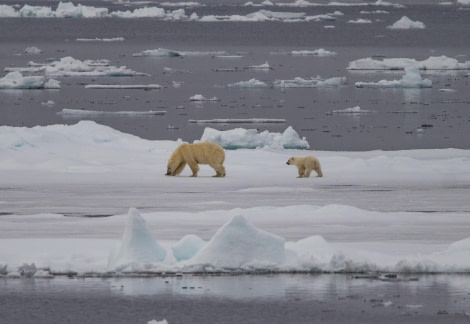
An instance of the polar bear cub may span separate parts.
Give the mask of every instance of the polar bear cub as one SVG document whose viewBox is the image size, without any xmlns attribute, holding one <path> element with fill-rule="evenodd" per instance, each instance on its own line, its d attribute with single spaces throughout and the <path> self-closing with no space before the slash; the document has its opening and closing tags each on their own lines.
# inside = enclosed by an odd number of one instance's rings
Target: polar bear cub
<svg viewBox="0 0 470 324">
<path fill-rule="evenodd" d="M 316 157 L 312 156 L 307 156 L 303 157 L 292 157 L 288 160 L 286 164 L 289 165 L 293 165 L 297 166 L 299 175 L 298 178 L 309 177 L 312 170 L 316 172 L 318 177 L 322 177 L 323 175 L 321 168 L 320 162 L 319 161 Z"/>
<path fill-rule="evenodd" d="M 225 153 L 223 148 L 217 144 L 209 142 L 192 143 L 183 143 L 173 152 L 168 161 L 166 175 L 171 176 L 175 176 L 181 173 L 187 164 L 189 166 L 192 172 L 192 177 L 197 177 L 199 169 L 198 164 L 208 164 L 216 171 L 216 175 L 213 177 L 223 177 L 226 175 L 226 171 L 223 165 L 225 158 Z"/>
</svg>

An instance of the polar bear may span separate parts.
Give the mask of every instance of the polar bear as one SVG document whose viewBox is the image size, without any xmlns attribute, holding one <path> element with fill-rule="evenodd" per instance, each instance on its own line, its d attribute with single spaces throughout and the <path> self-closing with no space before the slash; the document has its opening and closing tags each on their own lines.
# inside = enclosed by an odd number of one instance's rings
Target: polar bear
<svg viewBox="0 0 470 324">
<path fill-rule="evenodd" d="M 168 161 L 166 175 L 171 176 L 175 176 L 181 173 L 187 163 L 192 171 L 192 177 L 196 177 L 199 170 L 198 164 L 208 164 L 216 171 L 216 175 L 213 177 L 223 177 L 227 174 L 223 165 L 225 158 L 225 154 L 224 150 L 220 145 L 210 142 L 190 143 L 183 143 L 173 152 Z"/>
<path fill-rule="evenodd" d="M 320 162 L 319 161 L 316 157 L 312 156 L 307 156 L 303 157 L 292 157 L 288 160 L 286 164 L 289 165 L 296 165 L 298 169 L 299 178 L 308 177 L 309 177 L 312 170 L 316 172 L 318 177 L 322 177 L 323 175 L 321 168 Z"/>
</svg>

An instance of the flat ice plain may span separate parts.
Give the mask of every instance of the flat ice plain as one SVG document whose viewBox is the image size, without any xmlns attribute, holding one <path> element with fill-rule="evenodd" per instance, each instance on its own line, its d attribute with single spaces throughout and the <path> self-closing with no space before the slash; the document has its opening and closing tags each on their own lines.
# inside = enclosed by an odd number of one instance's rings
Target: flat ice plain
<svg viewBox="0 0 470 324">
<path fill-rule="evenodd" d="M 265 279 L 275 297 L 258 289 L 254 295 L 281 303 L 294 284 L 285 273 L 328 274 L 316 283 L 332 282 L 347 301 L 353 301 L 350 277 L 367 286 L 360 294 L 381 311 L 371 317 L 354 313 L 361 322 L 404 320 L 438 322 L 445 318 L 467 322 L 469 309 L 462 292 L 470 271 L 470 170 L 468 92 L 469 59 L 464 41 L 470 30 L 466 1 L 430 5 L 375 3 L 366 5 L 337 3 L 317 5 L 301 1 L 290 4 L 250 4 L 235 6 L 188 4 L 126 8 L 121 3 L 86 2 L 86 6 L 69 3 L 52 6 L 25 7 L 7 3 L 0 7 L 1 40 L 0 63 L 5 72 L 0 77 L 0 123 L 0 274 L 5 291 L 22 292 L 12 280 L 38 280 L 27 290 L 33 306 L 37 288 L 52 277 L 60 288 L 64 276 L 88 278 L 111 277 L 111 296 L 139 296 L 151 294 L 179 299 L 181 291 L 211 286 L 210 300 L 220 288 L 240 284 L 244 293 L 250 289 L 244 278 L 198 283 L 189 275 L 246 274 L 278 274 L 280 296 Z M 226 147 L 226 178 L 212 178 L 213 170 L 203 165 L 198 178 L 190 178 L 188 168 L 178 177 L 164 177 L 168 156 L 182 142 L 209 139 Z M 290 156 L 316 155 L 322 163 L 324 178 L 297 179 L 297 168 L 285 164 Z M 437 282 L 448 287 L 446 298 L 440 299 L 429 288 L 425 305 L 396 297 L 401 292 L 410 297 L 410 287 L 431 287 Z M 147 291 L 133 276 L 161 277 L 171 275 L 165 287 Z M 363 291 L 392 282 L 380 300 Z M 345 301 L 343 309 L 329 298 L 323 298 L 342 315 L 358 306 Z M 436 300 L 449 300 L 453 296 L 458 302 L 439 310 Z M 347 317 L 329 315 L 322 322 L 345 322 Z M 311 279 L 299 274 L 299 287 L 310 287 Z M 233 294 L 224 291 L 222 300 L 233 306 Z M 264 319 L 253 310 L 245 314 L 254 321 Z M 48 26 L 51 33 L 38 35 L 39 26 Z M 299 310 L 297 322 L 308 322 L 312 317 L 302 317 Z M 197 95 L 218 100 L 189 100 Z M 197 303 L 205 299 L 190 293 Z M 241 293 L 242 307 L 249 298 Z M 183 312 L 170 318 L 183 320 Z M 293 320 L 285 313 L 283 323 Z M 307 300 L 318 297 L 299 294 Z M 168 286 L 176 292 L 168 297 Z M 208 313 L 218 314 L 206 304 Z M 141 312 L 149 322 L 151 314 Z"/>
</svg>

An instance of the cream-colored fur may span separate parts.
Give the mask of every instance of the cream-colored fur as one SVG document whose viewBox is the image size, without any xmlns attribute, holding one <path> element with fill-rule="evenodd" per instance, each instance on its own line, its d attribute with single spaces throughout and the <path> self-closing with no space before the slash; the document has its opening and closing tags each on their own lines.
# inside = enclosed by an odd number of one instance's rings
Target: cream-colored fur
<svg viewBox="0 0 470 324">
<path fill-rule="evenodd" d="M 199 170 L 198 164 L 209 164 L 216 172 L 215 177 L 223 177 L 227 174 L 223 165 L 225 158 L 225 153 L 223 148 L 217 144 L 209 142 L 202 142 L 193 144 L 185 143 L 181 144 L 172 154 L 168 160 L 167 171 L 166 175 L 176 176 L 182 172 L 187 163 L 192 171 L 192 177 L 196 177 Z"/>
<path fill-rule="evenodd" d="M 323 175 L 321 168 L 320 162 L 319 161 L 316 157 L 312 156 L 306 156 L 304 157 L 292 157 L 287 161 L 287 165 L 296 165 L 298 169 L 299 178 L 308 177 L 309 177 L 312 170 L 316 172 L 318 177 L 322 177 Z"/>
</svg>

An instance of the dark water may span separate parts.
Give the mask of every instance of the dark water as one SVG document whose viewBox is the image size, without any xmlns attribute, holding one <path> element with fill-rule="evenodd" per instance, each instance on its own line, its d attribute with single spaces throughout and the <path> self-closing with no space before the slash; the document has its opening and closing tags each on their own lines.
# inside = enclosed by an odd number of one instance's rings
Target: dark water
<svg viewBox="0 0 470 324">
<path fill-rule="evenodd" d="M 276 22 L 238 23 L 167 22 L 154 19 L 0 19 L 0 67 L 25 66 L 31 61 L 39 63 L 68 56 L 78 59 L 109 59 L 112 66 L 124 65 L 136 71 L 151 74 L 147 76 L 111 78 L 107 77 L 55 78 L 61 81 L 61 90 L 0 91 L 0 125 L 27 126 L 77 123 L 80 118 L 57 115 L 63 108 L 105 111 L 139 110 L 166 110 L 165 116 L 127 117 L 98 116 L 90 118 L 97 122 L 143 138 L 193 141 L 200 138 L 206 126 L 224 130 L 240 127 L 281 132 L 290 125 L 309 141 L 312 149 L 331 150 L 351 150 L 437 148 L 470 148 L 470 100 L 468 71 L 436 72 L 422 74 L 433 81 L 433 89 L 357 89 L 354 82 L 401 79 L 401 72 L 353 72 L 345 69 L 351 61 L 375 55 L 423 60 L 431 56 L 457 57 L 460 62 L 469 60 L 470 10 L 460 10 L 458 6 L 409 5 L 405 8 L 375 7 L 266 8 L 273 11 L 305 12 L 309 15 L 325 14 L 338 10 L 345 14 L 333 22 L 288 23 Z M 324 78 L 347 77 L 347 86 L 330 89 L 228 89 L 227 84 L 255 78 L 270 84 L 277 79 L 310 78 L 318 75 Z M 243 53 L 241 59 L 221 59 L 210 55 L 179 58 L 134 57 L 134 53 L 157 48 L 164 48 L 183 51 L 224 51 L 230 54 Z M 220 119 L 243 118 L 280 118 L 288 121 L 284 124 L 191 124 L 188 119 Z M 188 15 L 195 11 L 199 16 L 211 14 L 246 14 L 261 9 L 257 7 L 239 7 L 218 5 L 185 9 Z M 108 90 L 85 89 L 84 85 L 97 83 L 122 84 L 159 84 L 165 87 L 159 90 Z M 385 28 L 404 16 L 426 23 L 426 29 L 395 31 Z M 278 55 L 295 50 L 314 50 L 321 48 L 338 53 L 331 57 Z M 339 110 L 355 106 L 373 112 L 358 116 L 329 114 L 333 110 Z M 76 38 L 107 38 L 124 37 L 124 42 L 77 42 Z M 195 104 L 188 99 L 196 93 L 209 98 L 216 96 L 220 101 Z M 268 72 L 246 71 L 247 66 L 264 64 L 267 60 L 274 69 Z M 117 4 L 87 1 L 86 5 L 105 6 L 113 10 L 134 9 Z M 44 51 L 37 56 L 22 53 L 28 46 L 35 46 Z M 373 19 L 373 24 L 349 24 L 349 20 L 359 18 Z M 362 14 L 361 10 L 387 10 L 388 14 Z M 191 72 L 171 74 L 163 73 L 165 67 Z M 428 125 L 424 133 L 414 132 L 421 125 Z M 237 67 L 240 72 L 216 72 Z M 56 102 L 52 107 L 40 104 L 49 100 Z M 442 88 L 452 88 L 455 92 L 438 92 Z M 334 25 L 335 29 L 325 29 L 324 25 Z M 173 81 L 182 85 L 175 88 Z M 178 129 L 168 129 L 169 124 Z"/>
<path fill-rule="evenodd" d="M 169 324 L 180 323 L 398 323 L 468 323 L 470 317 L 469 276 L 454 275 L 450 276 L 435 275 L 414 277 L 403 277 L 399 280 L 385 281 L 366 279 L 355 279 L 350 275 L 306 275 L 298 274 L 265 276 L 253 275 L 229 276 L 194 276 L 146 278 L 80 279 L 73 278 L 0 280 L 0 315 L 3 323 L 146 323 L 151 320 L 167 320 Z"/>
</svg>

